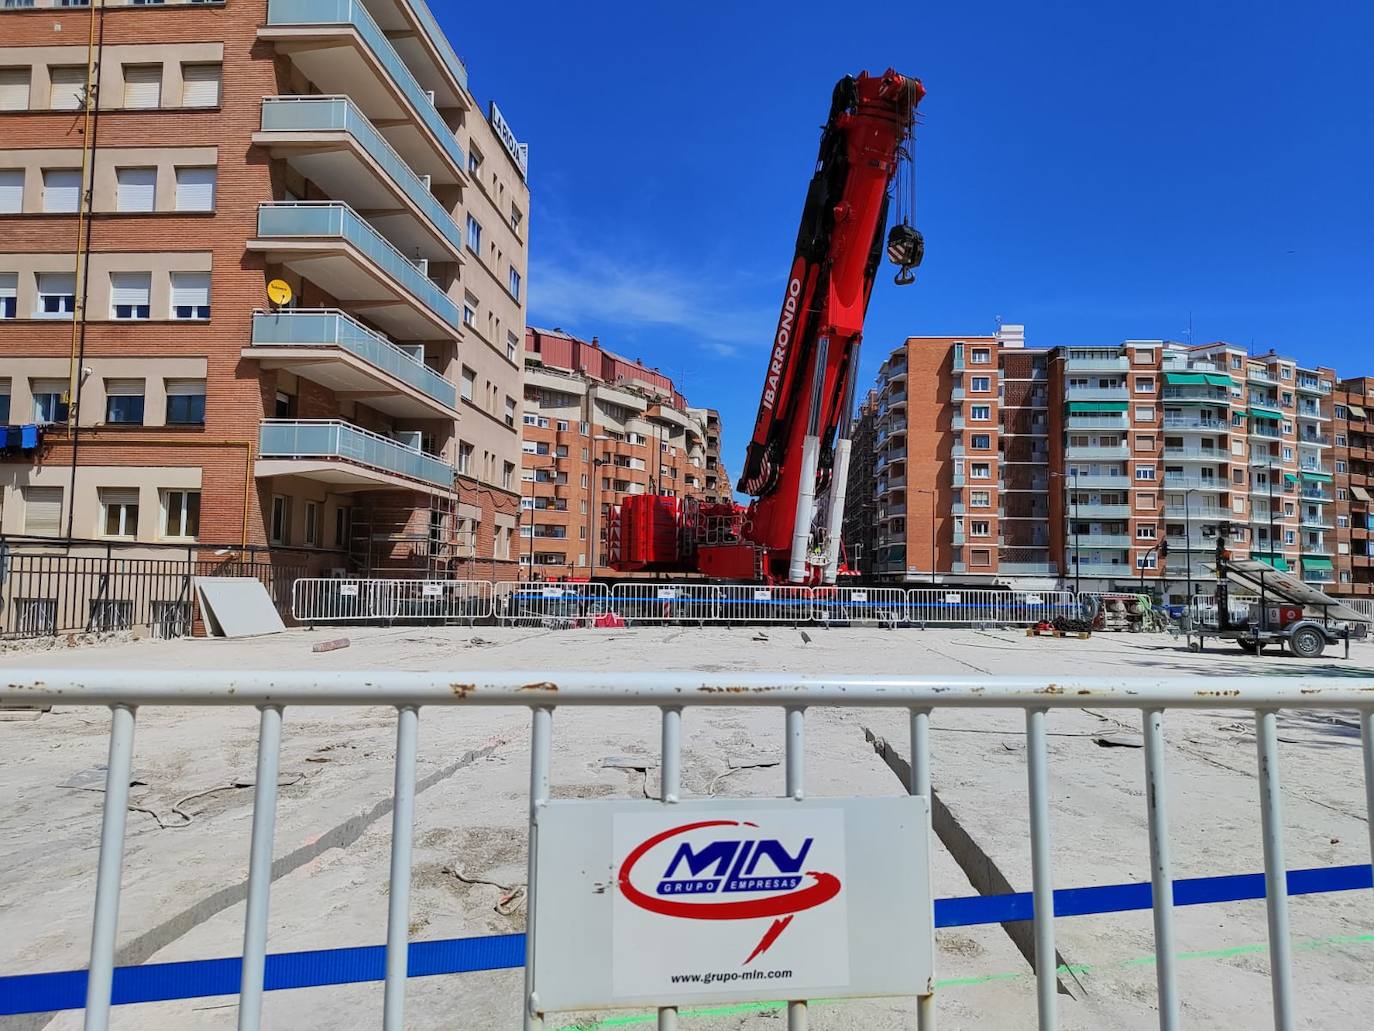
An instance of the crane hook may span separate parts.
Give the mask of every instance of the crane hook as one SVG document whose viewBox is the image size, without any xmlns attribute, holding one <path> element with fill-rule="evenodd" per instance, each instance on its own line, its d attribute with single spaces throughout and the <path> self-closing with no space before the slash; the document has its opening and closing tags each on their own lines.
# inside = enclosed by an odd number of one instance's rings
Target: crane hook
<svg viewBox="0 0 1374 1031">
<path fill-rule="evenodd" d="M 921 264 L 924 254 L 924 241 L 921 233 L 904 220 L 899 224 L 893 225 L 889 233 L 886 248 L 889 260 L 901 268 L 893 280 L 898 285 L 908 285 L 915 281 L 914 269 Z"/>
</svg>

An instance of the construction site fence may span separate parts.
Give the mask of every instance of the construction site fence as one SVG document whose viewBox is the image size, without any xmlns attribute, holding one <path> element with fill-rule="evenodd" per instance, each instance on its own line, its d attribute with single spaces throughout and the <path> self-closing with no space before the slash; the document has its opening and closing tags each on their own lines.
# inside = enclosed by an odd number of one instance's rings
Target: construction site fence
<svg viewBox="0 0 1374 1031">
<path fill-rule="evenodd" d="M 1325 891 L 1369 888 L 1368 865 L 1290 871 L 1286 866 L 1278 711 L 1314 718 L 1344 711 L 1357 714 L 1360 740 L 1344 776 L 1359 779 L 1361 752 L 1367 814 L 1374 849 L 1374 678 L 1228 677 L 1223 691 L 1201 678 L 1102 678 L 803 677 L 773 673 L 572 672 L 557 670 L 314 673 L 287 669 L 140 671 L 12 668 L 0 686 L 0 706 L 83 706 L 107 709 L 110 725 L 87 972 L 64 971 L 7 978 L 27 999 L 1 996 L 9 1014 L 84 1007 L 87 1031 L 108 1029 L 115 993 L 124 852 L 136 723 L 148 709 L 175 707 L 255 708 L 260 712 L 250 840 L 238 845 L 216 837 L 213 848 L 247 850 L 247 882 L 242 960 L 237 972 L 239 1030 L 260 1029 L 264 989 L 281 988 L 269 975 L 269 944 L 270 895 L 293 889 L 289 879 L 273 887 L 273 857 L 284 712 L 294 706 L 388 706 L 397 716 L 388 885 L 371 889 L 387 898 L 382 1020 L 358 1011 L 348 1026 L 403 1031 L 408 976 L 527 965 L 522 1010 L 525 1031 L 558 1026 L 533 990 L 535 965 L 560 961 L 539 951 L 531 937 L 543 899 L 533 892 L 538 815 L 556 793 L 552 762 L 555 712 L 614 706 L 657 710 L 661 727 L 659 804 L 671 805 L 683 797 L 684 728 L 707 707 L 746 706 L 774 711 L 785 776 L 776 785 L 779 797 L 804 798 L 809 713 L 831 707 L 899 710 L 910 718 L 903 787 L 927 802 L 923 836 L 931 843 L 931 772 L 940 761 L 931 743 L 931 715 L 957 708 L 1023 713 L 1032 892 L 1015 919 L 1032 921 L 1037 1025 L 1043 1031 L 1059 1027 L 1056 923 L 1079 913 L 1152 909 L 1158 1024 L 1163 1031 L 1182 1027 L 1175 906 L 1264 897 L 1274 1027 L 1290 1030 L 1321 1012 L 1312 991 L 1294 991 L 1289 896 L 1315 874 Z M 508 707 L 529 710 L 529 912 L 522 947 L 486 964 L 437 970 L 412 958 L 427 942 L 412 943 L 410 905 L 421 713 L 448 706 Z M 1087 705 L 1138 719 L 1143 739 L 1140 812 L 1147 838 L 1135 846 L 1148 861 L 1149 881 L 1108 888 L 1118 898 L 1127 887 L 1135 901 L 1093 909 L 1082 900 L 1101 886 L 1055 892 L 1067 875 L 1053 867 L 1049 738 L 1058 711 Z M 1183 710 L 1227 711 L 1252 722 L 1260 811 L 1245 822 L 1263 848 L 1263 874 L 1173 880 L 1169 812 L 1179 796 L 1168 787 L 1165 717 Z M 222 959 L 174 963 L 181 977 L 199 976 L 198 987 L 170 992 L 163 968 L 121 967 L 123 1002 L 222 996 L 233 990 Z M 307 987 L 373 979 L 377 973 L 341 974 L 333 959 L 358 948 L 333 948 L 311 955 L 312 967 L 294 986 Z M 915 1002 L 920 1031 L 936 1028 L 937 995 L 933 976 Z M 805 1031 L 810 999 L 793 999 L 786 1004 L 788 1031 Z M 1244 881 L 1246 889 L 1198 895 L 1199 884 Z M 532 585 L 506 585 L 498 597 L 523 605 Z M 451 1011 L 464 1011 L 461 979 L 451 983 Z M 659 1014 L 659 1028 L 679 1026 L 671 1004 Z M 584 590 L 590 604 L 605 604 L 608 591 L 603 587 Z M 146 971 L 152 989 L 141 995 L 127 986 Z M 1017 1027 L 1032 1025 L 1027 1013 L 1006 1015 Z M 37 938 L 14 952 L 36 956 Z M 1222 866 L 1232 857 L 1216 850 L 1213 859 Z"/>
<path fill-rule="evenodd" d="M 612 616 L 633 624 L 745 624 L 929 626 L 985 625 L 1028 626 L 1061 618 L 1088 618 L 1094 608 L 1087 598 L 1064 591 L 1017 591 L 739 585 L 696 582 L 673 583 L 645 581 L 552 583 L 535 581 L 417 580 L 315 578 L 298 580 L 292 592 L 291 618 L 300 623 L 417 621 L 464 622 L 490 620 L 513 625 L 542 625 L 550 622 L 585 623 Z"/>
</svg>

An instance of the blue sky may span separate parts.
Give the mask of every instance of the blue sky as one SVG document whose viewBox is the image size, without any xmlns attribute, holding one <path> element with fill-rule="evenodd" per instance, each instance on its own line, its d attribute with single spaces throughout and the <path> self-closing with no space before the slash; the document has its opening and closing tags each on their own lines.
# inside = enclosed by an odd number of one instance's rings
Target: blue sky
<svg viewBox="0 0 1374 1031">
<path fill-rule="evenodd" d="M 893 67 L 923 79 L 928 90 L 917 140 L 918 218 L 928 246 L 917 285 L 898 289 L 885 269 L 870 306 L 861 383 L 869 384 L 880 359 L 907 335 L 990 333 L 997 318 L 1026 324 L 1029 345 L 1112 343 L 1129 338 L 1186 339 L 1231 341 L 1335 365 L 1343 374 L 1374 373 L 1374 353 L 1366 341 L 1374 294 L 1374 79 L 1366 67 L 1374 4 L 1252 0 L 1182 3 L 769 3 L 453 5 L 433 0 L 483 104 L 493 98 L 530 151 L 531 199 L 530 321 L 563 328 L 672 373 L 692 401 L 723 411 L 727 467 L 738 475 L 831 86 L 844 73 Z"/>
</svg>

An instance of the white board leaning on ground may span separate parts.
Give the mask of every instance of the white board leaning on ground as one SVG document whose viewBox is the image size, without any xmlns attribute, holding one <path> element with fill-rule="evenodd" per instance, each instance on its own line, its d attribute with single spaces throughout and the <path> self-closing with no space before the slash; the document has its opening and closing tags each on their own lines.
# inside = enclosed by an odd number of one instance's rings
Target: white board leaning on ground
<svg viewBox="0 0 1374 1031">
<path fill-rule="evenodd" d="M 928 992 L 933 969 L 933 919 L 925 798 L 703 799 L 666 804 L 649 801 L 556 800 L 536 808 L 531 964 L 534 1004 L 543 1012 L 595 1008 L 868 996 L 912 996 Z"/>
<path fill-rule="evenodd" d="M 285 630 L 285 625 L 263 584 L 255 577 L 197 577 L 195 582 L 207 631 L 210 636 L 231 637 L 242 637 L 281 632 Z"/>
</svg>

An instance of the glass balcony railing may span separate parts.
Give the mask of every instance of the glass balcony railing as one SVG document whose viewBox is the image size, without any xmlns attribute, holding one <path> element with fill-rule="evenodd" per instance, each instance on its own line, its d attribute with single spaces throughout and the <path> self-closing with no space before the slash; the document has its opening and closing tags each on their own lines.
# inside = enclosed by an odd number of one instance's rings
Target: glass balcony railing
<svg viewBox="0 0 1374 1031">
<path fill-rule="evenodd" d="M 258 236 L 264 238 L 334 238 L 346 240 L 370 258 L 390 276 L 417 297 L 445 322 L 457 330 L 462 323 L 457 306 L 440 287 L 347 205 L 336 202 L 268 202 L 260 205 L 258 211 Z"/>
<path fill-rule="evenodd" d="M 1069 513 L 1074 518 L 1126 519 L 1131 516 L 1131 507 L 1127 504 L 1113 504 L 1085 502 L 1081 503 L 1071 502 L 1069 506 Z"/>
<path fill-rule="evenodd" d="M 379 62 L 399 87 L 419 117 L 436 139 L 456 168 L 466 171 L 466 158 L 453 132 L 445 123 L 425 91 L 360 0 L 268 0 L 267 25 L 277 26 L 350 25 L 371 49 Z"/>
<path fill-rule="evenodd" d="M 1125 386 L 1113 386 L 1109 387 L 1093 386 L 1069 386 L 1065 391 L 1066 399 L 1072 401 L 1078 400 L 1083 401 L 1122 401 L 1129 400 L 1129 392 Z"/>
<path fill-rule="evenodd" d="M 425 0 L 402 0 L 406 7 L 413 11 L 426 33 L 436 46 L 451 73 L 464 89 L 468 89 L 468 78 L 466 66 L 453 49 L 446 35 L 437 23 Z"/>
<path fill-rule="evenodd" d="M 1130 453 L 1124 444 L 1113 446 L 1076 446 L 1071 444 L 1066 447 L 1065 455 L 1069 459 L 1112 459 L 1124 461 L 1129 457 Z"/>
<path fill-rule="evenodd" d="M 259 449 L 261 458 L 324 458 L 345 460 L 381 471 L 407 477 L 447 489 L 453 485 L 454 470 L 440 458 L 424 452 L 411 449 L 396 441 L 340 421 L 268 420 L 261 423 Z"/>
<path fill-rule="evenodd" d="M 347 351 L 451 408 L 457 405 L 457 387 L 423 363 L 341 311 L 330 309 L 293 309 L 274 312 L 254 312 L 250 339 L 254 346 L 337 347 Z"/>
<path fill-rule="evenodd" d="M 439 231 L 459 250 L 463 244 L 463 238 L 453 218 L 414 172 L 349 98 L 337 96 L 264 97 L 261 112 L 261 129 L 265 132 L 305 132 L 346 131 L 387 173 L 396 185 L 420 208 Z"/>
</svg>

